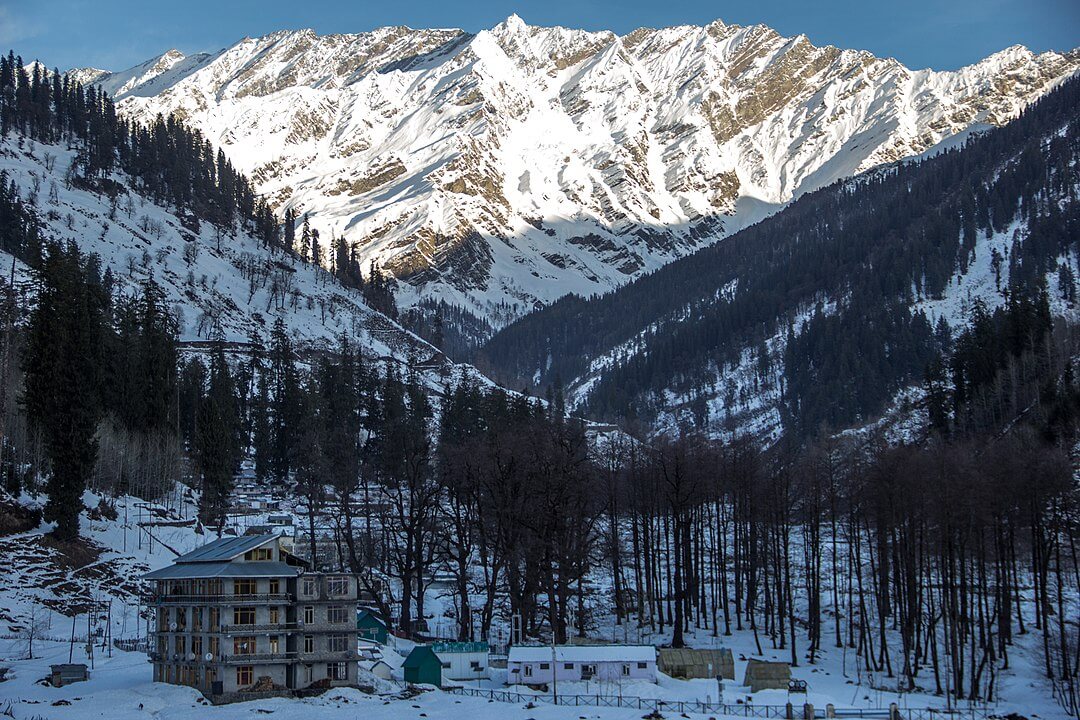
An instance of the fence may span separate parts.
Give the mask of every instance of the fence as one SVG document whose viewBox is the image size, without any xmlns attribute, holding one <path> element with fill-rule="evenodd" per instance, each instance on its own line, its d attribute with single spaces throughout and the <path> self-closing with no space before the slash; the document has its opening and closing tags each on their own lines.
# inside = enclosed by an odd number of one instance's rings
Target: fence
<svg viewBox="0 0 1080 720">
<path fill-rule="evenodd" d="M 786 705 L 757 705 L 752 703 L 732 704 L 698 701 L 671 701 L 660 699 L 622 696 L 561 694 L 556 697 L 549 695 L 536 695 L 506 690 L 489 690 L 473 688 L 451 687 L 443 689 L 451 694 L 483 698 L 493 701 L 509 703 L 540 703 L 564 706 L 587 706 L 635 709 L 656 712 L 666 711 L 684 713 L 712 714 L 752 718 L 803 718 L 803 707 L 792 704 L 792 713 Z M 897 709 L 895 717 L 887 709 L 852 708 L 835 710 L 832 717 L 839 718 L 852 718 L 910 720 L 988 720 L 992 715 L 992 711 L 979 708 L 962 709 L 949 711 L 931 708 L 919 709 Z M 814 718 L 828 718 L 824 708 L 814 708 Z"/>
</svg>

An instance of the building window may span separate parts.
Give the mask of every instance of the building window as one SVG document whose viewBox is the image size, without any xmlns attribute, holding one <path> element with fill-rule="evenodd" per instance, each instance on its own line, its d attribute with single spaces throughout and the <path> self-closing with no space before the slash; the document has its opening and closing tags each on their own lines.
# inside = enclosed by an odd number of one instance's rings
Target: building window
<svg viewBox="0 0 1080 720">
<path fill-rule="evenodd" d="M 344 624 L 349 622 L 348 609 L 346 606 L 333 605 L 335 606 L 328 606 L 327 610 L 328 622 L 331 624 Z"/>
<path fill-rule="evenodd" d="M 250 561 L 268 561 L 272 560 L 272 548 L 256 548 L 256 549 L 245 552 L 245 560 Z"/>
<path fill-rule="evenodd" d="M 539 665 L 539 666 L 541 670 L 546 670 L 550 669 L 550 663 L 542 662 Z"/>
<path fill-rule="evenodd" d="M 255 625 L 256 609 L 253 607 L 236 607 L 234 610 L 233 624 L 238 625 Z"/>
<path fill-rule="evenodd" d="M 443 662 L 441 663 L 441 667 L 446 670 L 452 669 L 451 668 L 451 663 L 447 661 L 448 662 Z"/>
<path fill-rule="evenodd" d="M 268 592 L 271 594 L 280 594 L 280 579 L 274 578 L 270 579 Z"/>
<path fill-rule="evenodd" d="M 470 666 L 473 671 L 478 671 L 483 669 L 479 661 L 474 660 L 470 662 Z"/>
<path fill-rule="evenodd" d="M 236 679 L 238 687 L 244 687 L 252 685 L 254 681 L 254 670 L 253 666 L 239 666 L 236 671 Z"/>
<path fill-rule="evenodd" d="M 275 607 L 269 608 L 269 623 L 275 625 L 280 622 L 280 613 L 279 608 Z"/>
<path fill-rule="evenodd" d="M 349 636 L 342 634 L 335 634 L 333 635 L 329 635 L 327 640 L 329 652 L 346 652 L 349 648 Z"/>
<path fill-rule="evenodd" d="M 573 670 L 575 664 L 571 663 L 564 663 L 564 669 L 567 670 Z"/>
<path fill-rule="evenodd" d="M 242 636 L 233 638 L 234 647 L 233 651 L 235 655 L 249 655 L 255 653 L 256 641 L 256 637 L 246 636 Z"/>
<path fill-rule="evenodd" d="M 187 616 L 186 609 L 181 607 L 182 608 L 177 608 L 176 615 L 176 622 L 178 630 L 182 630 L 186 629 L 186 620 Z"/>
<path fill-rule="evenodd" d="M 203 639 L 201 635 L 196 635 L 192 637 L 191 647 L 191 651 L 196 657 L 196 659 L 200 659 L 203 652 Z"/>
<path fill-rule="evenodd" d="M 174 648 L 174 652 L 180 655 L 181 659 L 186 655 L 186 635 L 179 635 L 175 637 Z"/>
<path fill-rule="evenodd" d="M 524 668 L 524 673 L 523 673 L 525 677 L 533 677 L 533 669 L 531 665 L 525 665 Z"/>
<path fill-rule="evenodd" d="M 220 610 L 216 607 L 211 607 L 209 613 L 209 625 L 211 630 L 218 630 L 220 622 Z"/>
<path fill-rule="evenodd" d="M 306 578 L 302 580 L 302 589 L 301 591 L 304 596 L 312 597 L 316 595 L 317 589 L 317 581 L 313 578 Z"/>
<path fill-rule="evenodd" d="M 196 608 L 192 610 L 192 629 L 199 632 L 202 628 L 202 608 Z"/>
<path fill-rule="evenodd" d="M 219 637 L 213 634 L 210 638 L 209 650 L 216 660 L 220 653 L 220 644 Z"/>
<path fill-rule="evenodd" d="M 630 666 L 625 664 L 623 665 L 622 666 L 622 675 L 625 676 L 629 676 L 630 674 Z"/>
<path fill-rule="evenodd" d="M 304 624 L 314 624 L 315 620 L 314 611 L 314 606 L 304 606 Z"/>
<path fill-rule="evenodd" d="M 308 635 L 304 635 L 304 653 L 314 653 L 314 636 Z"/>
<path fill-rule="evenodd" d="M 272 654 L 276 654 L 280 652 L 280 647 L 279 636 L 271 636 L 269 640 L 269 652 Z"/>
<path fill-rule="evenodd" d="M 328 596 L 343 596 L 348 594 L 349 588 L 348 578 L 344 577 L 328 577 L 326 580 L 326 591 Z"/>
<path fill-rule="evenodd" d="M 647 669 L 647 663 L 645 662 L 638 662 L 637 665 L 638 669 Z"/>
<path fill-rule="evenodd" d="M 257 592 L 256 580 L 253 578 L 243 578 L 234 580 L 234 595 L 253 595 Z"/>
<path fill-rule="evenodd" d="M 332 680 L 347 680 L 347 664 L 344 662 L 334 662 L 328 664 L 328 678 Z"/>
</svg>

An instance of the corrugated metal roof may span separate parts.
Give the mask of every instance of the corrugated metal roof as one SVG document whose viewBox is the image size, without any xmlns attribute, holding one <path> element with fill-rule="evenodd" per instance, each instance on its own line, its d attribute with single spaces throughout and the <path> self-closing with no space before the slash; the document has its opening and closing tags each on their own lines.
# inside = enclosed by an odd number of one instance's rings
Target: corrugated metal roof
<svg viewBox="0 0 1080 720">
<path fill-rule="evenodd" d="M 299 575 L 302 569 L 284 562 L 268 561 L 235 563 L 231 562 L 203 562 L 176 564 L 150 572 L 142 576 L 144 580 L 188 579 L 226 577 L 286 577 Z"/>
<path fill-rule="evenodd" d="M 194 563 L 227 561 L 235 558 L 250 550 L 261 546 L 275 539 L 277 534 L 264 534 L 223 538 L 207 544 L 177 558 L 174 563 Z"/>
<path fill-rule="evenodd" d="M 555 650 L 556 662 L 655 662 L 657 649 L 653 646 L 609 645 L 586 645 L 584 646 L 557 646 Z M 552 648 L 548 646 L 518 646 L 511 647 L 508 656 L 508 662 L 545 662 L 552 660 Z"/>
</svg>

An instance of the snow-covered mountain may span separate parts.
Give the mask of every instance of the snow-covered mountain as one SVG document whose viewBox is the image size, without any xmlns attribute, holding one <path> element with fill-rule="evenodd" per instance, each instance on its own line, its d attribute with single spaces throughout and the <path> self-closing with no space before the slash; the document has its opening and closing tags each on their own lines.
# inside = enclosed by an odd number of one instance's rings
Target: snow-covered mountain
<svg viewBox="0 0 1080 720">
<path fill-rule="evenodd" d="M 81 80 L 97 82 L 117 97 L 121 111 L 138 118 L 175 112 L 219 143 L 279 209 L 289 206 L 310 214 L 313 226 L 355 242 L 365 263 L 372 258 L 404 281 L 399 299 L 406 305 L 429 296 L 460 304 L 497 323 L 566 294 L 602 292 L 734 232 L 801 194 L 877 165 L 921 153 L 980 127 L 1001 124 L 1080 67 L 1080 51 L 1036 54 L 1017 45 L 955 72 L 916 71 L 864 51 L 812 46 L 805 36 L 787 38 L 764 26 L 707 25 L 638 30 L 628 34 L 534 27 L 515 16 L 480 33 L 391 27 L 354 35 L 317 35 L 312 30 L 286 31 L 239 42 L 216 53 L 186 56 L 174 50 L 123 72 L 75 71 Z"/>
</svg>

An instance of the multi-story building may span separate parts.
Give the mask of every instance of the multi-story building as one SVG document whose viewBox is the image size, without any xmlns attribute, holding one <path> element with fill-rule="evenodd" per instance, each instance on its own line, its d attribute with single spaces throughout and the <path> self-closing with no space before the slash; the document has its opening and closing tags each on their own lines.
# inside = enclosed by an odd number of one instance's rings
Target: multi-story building
<svg viewBox="0 0 1080 720">
<path fill-rule="evenodd" d="M 155 613 L 150 649 L 155 681 L 196 687 L 214 702 L 225 702 L 261 694 L 290 694 L 300 691 L 357 684 L 357 577 L 351 574 L 311 572 L 304 562 L 290 553 L 278 535 L 253 535 L 219 539 L 177 558 L 173 565 L 142 576 L 154 585 L 148 603 Z"/>
</svg>

